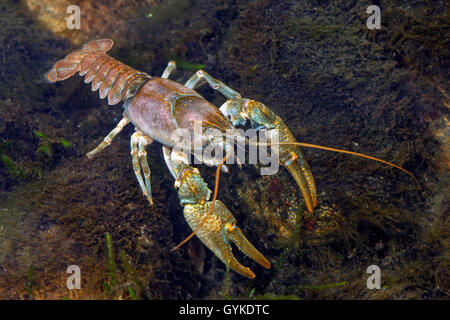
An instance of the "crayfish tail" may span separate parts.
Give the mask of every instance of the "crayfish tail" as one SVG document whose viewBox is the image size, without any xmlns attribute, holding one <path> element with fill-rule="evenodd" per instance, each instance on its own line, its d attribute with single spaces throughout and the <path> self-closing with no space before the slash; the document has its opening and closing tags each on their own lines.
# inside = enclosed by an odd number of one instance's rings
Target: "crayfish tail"
<svg viewBox="0 0 450 320">
<path fill-rule="evenodd" d="M 114 43 L 113 40 L 109 39 L 96 39 L 98 40 L 93 40 L 88 42 L 83 45 L 82 50 L 87 51 L 101 51 L 105 53 L 111 49 Z"/>
<path fill-rule="evenodd" d="M 108 104 L 113 105 L 126 100 L 135 95 L 138 89 L 151 78 L 148 74 L 136 70 L 107 55 L 106 52 L 110 50 L 113 45 L 113 40 L 109 39 L 97 39 L 84 44 L 82 48 L 69 54 L 63 59 L 55 63 L 52 69 L 45 74 L 44 78 L 46 82 L 51 83 L 64 80 L 79 72 L 80 76 L 85 76 L 84 83 L 92 83 L 92 91 L 99 91 L 99 95 L 101 99 L 108 97 Z"/>
<path fill-rule="evenodd" d="M 45 82 L 53 83 L 64 80 L 72 76 L 77 72 L 81 70 L 81 63 L 84 58 L 88 55 L 94 53 L 101 53 L 105 54 L 113 45 L 113 41 L 110 39 L 97 39 L 89 42 L 83 45 L 82 49 L 73 52 L 68 55 L 63 59 L 56 62 L 54 66 L 44 75 Z"/>
<path fill-rule="evenodd" d="M 61 60 L 56 63 L 52 69 L 47 72 L 44 76 L 44 80 L 49 83 L 54 83 L 68 78 L 75 74 L 77 72 L 78 64 L 76 63 L 71 62 L 63 60 Z"/>
</svg>

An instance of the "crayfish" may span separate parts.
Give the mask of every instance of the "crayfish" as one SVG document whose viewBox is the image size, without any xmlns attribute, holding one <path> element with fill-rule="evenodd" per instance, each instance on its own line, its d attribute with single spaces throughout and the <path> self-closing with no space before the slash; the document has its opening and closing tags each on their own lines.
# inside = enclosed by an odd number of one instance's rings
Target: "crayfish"
<svg viewBox="0 0 450 320">
<path fill-rule="evenodd" d="M 242 97 L 239 93 L 202 70 L 198 71 L 183 85 L 168 79 L 176 67 L 175 62 L 170 62 L 160 77 L 153 77 L 146 73 L 138 71 L 109 56 L 107 52 L 114 45 L 111 39 L 100 39 L 87 42 L 81 49 L 71 53 L 56 63 L 50 71 L 46 73 L 45 78 L 50 83 L 66 79 L 78 72 L 84 79 L 84 83 L 91 83 L 92 91 L 99 91 L 100 99 L 107 98 L 110 106 L 123 101 L 124 107 L 123 117 L 116 126 L 95 149 L 86 154 L 91 158 L 108 146 L 127 124 L 132 123 L 136 129 L 131 138 L 131 155 L 133 168 L 142 192 L 149 202 L 153 204 L 150 179 L 150 169 L 147 159 L 146 146 L 155 141 L 162 145 L 165 162 L 175 181 L 180 203 L 184 208 L 183 212 L 187 222 L 194 232 L 177 247 L 186 241 L 195 234 L 219 259 L 237 273 L 253 279 L 256 275 L 248 268 L 240 264 L 232 254 L 230 242 L 234 242 L 242 252 L 265 268 L 270 268 L 270 263 L 246 238 L 236 223 L 236 219 L 223 202 L 217 199 L 217 195 L 220 169 L 226 171 L 225 160 L 233 153 L 234 147 L 209 129 L 214 129 L 223 135 L 238 139 L 239 135 L 235 127 L 250 121 L 252 127 L 258 130 L 265 129 L 269 138 L 267 145 L 275 145 L 279 147 L 275 150 L 279 163 L 289 171 L 297 183 L 304 198 L 307 210 L 312 213 L 318 202 L 315 182 L 310 168 L 299 146 L 309 147 L 341 152 L 360 156 L 385 163 L 401 169 L 412 176 L 410 172 L 386 161 L 354 152 L 297 142 L 291 132 L 280 117 L 260 102 Z M 226 156 L 221 159 L 214 156 L 201 157 L 201 163 L 211 166 L 217 166 L 215 190 L 211 201 L 211 191 L 201 176 L 198 169 L 190 164 L 190 153 L 194 153 L 195 145 L 203 149 L 209 146 L 225 150 Z M 225 96 L 227 100 L 219 109 L 194 90 L 202 81 L 206 81 L 211 87 Z M 181 128 L 191 134 L 202 142 L 185 145 L 183 153 L 176 147 L 178 142 L 175 132 Z M 195 129 L 195 123 L 201 123 L 200 130 Z"/>
</svg>

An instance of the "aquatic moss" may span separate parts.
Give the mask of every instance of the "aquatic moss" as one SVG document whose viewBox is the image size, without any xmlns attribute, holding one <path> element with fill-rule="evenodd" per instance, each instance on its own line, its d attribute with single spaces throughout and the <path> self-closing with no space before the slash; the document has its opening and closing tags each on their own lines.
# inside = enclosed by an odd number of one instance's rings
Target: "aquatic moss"
<svg viewBox="0 0 450 320">
<path fill-rule="evenodd" d="M 159 10 L 143 11 L 127 20 L 127 32 L 116 39 L 113 56 L 155 76 L 161 73 L 170 57 L 176 56 L 193 64 L 202 64 L 208 72 L 248 97 L 260 100 L 281 116 L 299 140 L 335 146 L 372 154 L 403 166 L 417 175 L 423 187 L 420 191 L 400 172 L 365 160 L 311 150 L 305 152 L 317 181 L 320 202 L 315 215 L 304 214 L 300 192 L 291 177 L 281 169 L 276 178 L 285 190 L 276 198 L 271 193 L 270 180 L 264 180 L 254 168 L 247 166 L 222 177 L 219 197 L 229 206 L 249 240 L 272 262 L 273 269 L 266 270 L 237 253 L 239 259 L 255 271 L 257 278 L 251 282 L 230 271 L 229 295 L 233 297 L 251 297 L 330 299 L 444 298 L 448 296 L 448 256 L 448 221 L 442 213 L 446 205 L 442 193 L 448 189 L 435 169 L 438 145 L 429 131 L 427 121 L 439 118 L 445 111 L 438 85 L 445 81 L 447 40 L 441 37 L 447 33 L 439 20 L 446 17 L 439 1 L 432 11 L 417 10 L 416 4 L 382 2 L 387 26 L 380 32 L 365 30 L 366 2 L 275 1 L 255 0 L 248 2 L 227 1 L 213 2 L 184 1 L 181 6 L 171 1 L 156 5 Z M 116 292 L 127 298 L 142 297 L 157 299 L 220 298 L 226 267 L 195 238 L 175 254 L 166 250 L 184 238 L 190 231 L 181 214 L 171 177 L 164 165 L 159 145 L 149 147 L 156 206 L 149 207 L 137 186 L 130 163 L 128 138 L 133 128 L 128 128 L 93 161 L 86 160 L 84 154 L 95 146 L 112 128 L 121 115 L 122 109 L 107 107 L 78 77 L 52 86 L 36 80 L 57 60 L 74 48 L 69 43 L 44 32 L 11 1 L 0 18 L 9 42 L 0 53 L 7 53 L 7 63 L 0 68 L 7 81 L 0 86 L 0 104 L 12 98 L 7 116 L 20 109 L 21 115 L 0 123 L 1 138 L 12 142 L 1 151 L 16 163 L 34 163 L 40 138 L 33 134 L 32 129 L 54 137 L 65 137 L 72 145 L 46 163 L 42 181 L 16 182 L 2 169 L 2 192 L 11 192 L 21 205 L 14 212 L 20 229 L 11 224 L 11 244 L 2 243 L 8 270 L 15 270 L 0 288 L 9 288 L 20 282 L 19 293 L 0 291 L 2 297 L 15 298 L 24 296 L 28 267 L 33 261 L 34 298 L 103 298 L 108 257 L 104 242 L 105 232 L 109 232 L 117 250 L 123 250 L 133 268 L 117 263 L 118 283 L 126 285 Z M 68 293 L 58 286 L 65 278 L 45 276 L 63 270 L 67 261 L 80 263 L 86 272 L 86 288 L 80 293 Z M 367 263 L 379 263 L 385 271 L 384 290 L 369 292 L 361 281 Z M 199 91 L 218 106 L 223 98 L 205 85 Z M 180 70 L 173 77 L 183 83 L 193 72 Z M 405 21 L 395 21 L 396 12 L 384 9 L 399 6 Z M 348 284 L 319 290 L 312 287 L 343 282 Z M 212 182 L 214 171 L 201 167 L 208 182 Z M 142 295 L 135 282 L 133 273 L 142 285 Z M 417 23 L 407 16 L 418 12 Z M 293 234 L 291 241 L 279 241 Z"/>
<path fill-rule="evenodd" d="M 113 249 L 111 241 L 111 237 L 109 233 L 107 232 L 105 236 L 106 240 L 107 256 L 107 263 L 109 271 L 109 282 L 106 282 L 105 285 L 106 294 L 111 295 L 112 287 L 113 289 L 116 285 L 117 271 Z"/>
</svg>

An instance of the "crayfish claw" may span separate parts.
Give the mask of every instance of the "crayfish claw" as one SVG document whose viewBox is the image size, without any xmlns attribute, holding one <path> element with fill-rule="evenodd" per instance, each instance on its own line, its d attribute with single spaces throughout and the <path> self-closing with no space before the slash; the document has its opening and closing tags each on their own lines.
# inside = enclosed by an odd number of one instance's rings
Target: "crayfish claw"
<svg viewBox="0 0 450 320">
<path fill-rule="evenodd" d="M 252 259 L 265 268 L 270 269 L 271 264 L 248 240 L 243 233 L 235 224 L 226 226 L 228 229 L 228 236 L 231 241 L 237 246 L 239 250 Z"/>
<path fill-rule="evenodd" d="M 272 150 L 279 155 L 279 163 L 288 170 L 296 181 L 305 200 L 306 205 L 309 212 L 313 212 L 314 208 L 317 204 L 317 193 L 314 179 L 310 168 L 299 147 L 295 145 L 297 143 L 292 133 L 281 118 L 265 105 L 257 101 L 244 98 L 240 99 L 229 100 L 222 105 L 220 109 L 225 116 L 229 117 L 233 125 L 242 125 L 249 119 L 254 128 L 259 129 L 263 128 L 267 129 L 270 140 L 270 146 L 278 146 L 278 151 Z"/>
<path fill-rule="evenodd" d="M 267 269 L 270 268 L 270 263 L 247 239 L 242 232 L 236 225 L 236 219 L 223 202 L 217 199 L 214 201 L 209 201 L 211 195 L 211 191 L 201 176 L 199 170 L 184 163 L 184 159 L 185 155 L 180 154 L 164 146 L 164 157 L 166 162 L 176 181 L 175 186 L 178 190 L 178 194 L 181 206 L 184 206 L 183 214 L 189 226 L 194 232 L 176 247 L 177 248 L 188 240 L 195 234 L 220 260 L 234 271 L 248 278 L 255 278 L 253 271 L 239 263 L 232 253 L 232 248 L 230 242 L 232 242 L 246 255 Z M 213 203 L 214 205 L 211 211 L 210 210 Z"/>
<path fill-rule="evenodd" d="M 300 148 L 293 146 L 289 146 L 281 145 L 280 148 L 280 162 L 290 173 L 296 182 L 299 187 L 305 201 L 306 206 L 309 212 L 313 213 L 314 208 L 317 204 L 317 193 L 314 178 L 312 174 L 311 170 L 300 149 Z"/>
<path fill-rule="evenodd" d="M 270 263 L 246 238 L 240 229 L 236 225 L 236 219 L 224 204 L 220 200 L 216 200 L 214 204 L 214 210 L 209 218 L 201 227 L 196 234 L 199 239 L 225 264 L 229 266 L 234 271 L 248 278 L 255 278 L 255 275 L 251 269 L 240 264 L 234 256 L 231 247 L 230 242 L 234 242 L 238 249 L 255 261 L 264 267 L 270 269 Z M 212 202 L 207 202 L 203 204 L 186 205 L 184 209 L 184 215 L 190 227 L 195 231 L 209 210 Z"/>
</svg>

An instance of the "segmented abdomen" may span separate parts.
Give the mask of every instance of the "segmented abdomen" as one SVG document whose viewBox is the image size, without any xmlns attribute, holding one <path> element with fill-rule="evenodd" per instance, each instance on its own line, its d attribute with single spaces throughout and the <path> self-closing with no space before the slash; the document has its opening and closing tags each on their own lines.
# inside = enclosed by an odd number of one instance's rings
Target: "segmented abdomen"
<svg viewBox="0 0 450 320">
<path fill-rule="evenodd" d="M 135 95 L 138 89 L 151 78 L 148 74 L 136 70 L 107 55 L 106 52 L 110 50 L 114 42 L 109 39 L 100 39 L 88 42 L 79 50 L 72 52 L 63 59 L 57 62 L 50 71 L 46 73 L 45 79 L 52 83 L 66 79 L 79 72 L 80 76 L 85 76 L 84 82 L 88 83 L 92 82 L 91 87 L 93 91 L 99 90 L 99 96 L 102 99 L 108 96 L 108 105 L 114 105 Z"/>
</svg>

